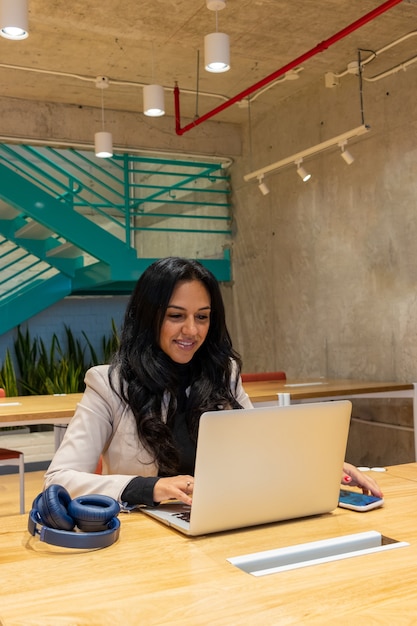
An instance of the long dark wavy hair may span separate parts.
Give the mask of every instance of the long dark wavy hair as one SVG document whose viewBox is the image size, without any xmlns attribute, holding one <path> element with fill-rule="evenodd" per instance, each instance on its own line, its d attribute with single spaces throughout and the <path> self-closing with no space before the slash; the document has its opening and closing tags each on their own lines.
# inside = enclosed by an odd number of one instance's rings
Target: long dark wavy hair
<svg viewBox="0 0 417 626">
<path fill-rule="evenodd" d="M 150 265 L 140 277 L 130 298 L 126 311 L 118 350 L 109 368 L 109 380 L 112 387 L 130 407 L 134 415 L 140 440 L 153 457 L 159 468 L 159 475 L 175 475 L 178 464 L 178 455 L 168 426 L 177 408 L 178 376 L 178 366 L 160 349 L 159 340 L 162 323 L 174 289 L 179 281 L 200 281 L 206 287 L 211 299 L 210 323 L 207 337 L 190 362 L 190 392 L 186 407 L 186 419 L 192 439 L 197 440 L 199 418 L 204 411 L 226 408 L 242 408 L 231 391 L 232 362 L 236 363 L 236 382 L 241 369 L 241 357 L 234 349 L 226 324 L 224 305 L 219 285 L 213 274 L 197 261 L 174 257 L 169 257 L 157 261 Z M 170 393 L 166 424 L 162 418 L 161 409 L 165 392 Z"/>
</svg>

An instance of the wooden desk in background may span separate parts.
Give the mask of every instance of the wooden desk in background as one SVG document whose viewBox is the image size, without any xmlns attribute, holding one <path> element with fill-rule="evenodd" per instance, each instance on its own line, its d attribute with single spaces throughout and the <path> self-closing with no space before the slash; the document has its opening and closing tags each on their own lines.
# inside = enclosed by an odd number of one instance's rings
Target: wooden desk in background
<svg viewBox="0 0 417 626">
<path fill-rule="evenodd" d="M 59 445 L 61 438 L 60 425 L 66 426 L 69 422 L 73 415 L 77 404 L 81 400 L 82 394 L 55 395 L 36 395 L 13 397 L 0 398 L 0 427 L 51 424 L 55 425 L 55 447 Z"/>
<path fill-rule="evenodd" d="M 121 514 L 121 530 L 118 542 L 108 548 L 94 552 L 69 550 L 42 543 L 27 532 L 27 516 L 2 517 L 0 529 L 0 561 L 4 573 L 0 590 L 0 622 L 2 626 L 30 625 L 55 626 L 104 626 L 145 624 L 149 626 L 224 626 L 228 625 L 255 626 L 293 624 L 353 626 L 351 624 L 410 625 L 416 623 L 417 589 L 415 578 L 417 558 L 417 464 L 389 468 L 385 473 L 376 475 L 383 489 L 386 502 L 384 508 L 362 513 L 338 509 L 326 515 L 194 538 L 188 538 L 140 513 Z M 355 533 L 375 530 L 391 538 L 410 543 L 407 547 L 256 577 L 242 571 L 226 560 L 231 557 Z"/>
<path fill-rule="evenodd" d="M 304 402 L 360 398 L 408 398 L 413 400 L 414 441 L 417 460 L 417 399 L 416 384 L 410 383 L 378 382 L 368 382 L 349 380 L 333 380 L 320 378 L 315 380 L 299 379 L 289 379 L 285 381 L 275 381 L 249 382 L 245 383 L 245 388 L 252 402 L 261 405 L 268 405 L 278 403 L 278 393 L 289 393 L 291 402 Z M 42 396 L 29 396 L 0 398 L 0 426 L 43 424 L 54 424 L 56 445 L 60 443 L 62 436 L 62 430 L 58 426 L 68 424 L 75 411 L 76 405 L 81 399 L 82 394 L 70 394 L 61 396 L 46 395 Z"/>
<path fill-rule="evenodd" d="M 390 399 L 407 398 L 413 401 L 413 424 L 415 457 L 417 461 L 417 385 L 413 383 L 379 382 L 369 382 L 350 380 L 335 380 L 320 378 L 313 380 L 298 380 L 251 382 L 245 383 L 245 388 L 253 403 L 261 406 L 275 404 L 278 400 L 278 394 L 290 394 L 290 402 L 303 402 L 324 401 L 342 399 L 368 398 L 375 399 Z"/>
<path fill-rule="evenodd" d="M 244 386 L 253 403 L 276 403 L 278 393 L 289 393 L 292 401 L 332 400 L 363 397 L 382 398 L 415 398 L 415 385 L 411 383 L 381 382 L 372 382 L 349 380 L 335 380 L 320 378 L 318 379 L 288 379 L 284 381 L 267 381 L 247 382 Z"/>
<path fill-rule="evenodd" d="M 50 395 L 34 395 L 0 398 L 0 425 L 2 426 L 43 424 L 68 423 L 73 415 L 77 404 L 80 400 L 83 394 L 80 393 L 76 394 Z"/>
</svg>

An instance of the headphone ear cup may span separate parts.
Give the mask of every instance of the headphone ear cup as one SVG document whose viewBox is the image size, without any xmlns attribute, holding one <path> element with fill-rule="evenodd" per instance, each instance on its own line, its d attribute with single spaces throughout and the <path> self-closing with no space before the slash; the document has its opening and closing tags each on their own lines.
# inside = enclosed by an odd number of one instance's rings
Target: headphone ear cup
<svg viewBox="0 0 417 626">
<path fill-rule="evenodd" d="M 51 485 L 34 500 L 33 508 L 37 508 L 43 524 L 52 528 L 63 530 L 73 530 L 76 523 L 68 511 L 68 507 L 71 501 L 71 498 L 67 490 L 62 485 Z"/>
<path fill-rule="evenodd" d="M 78 497 L 70 501 L 68 508 L 68 512 L 73 519 L 76 525 L 81 531 L 88 532 L 99 532 L 108 529 L 110 521 L 120 513 L 120 507 L 116 500 L 107 496 L 94 494 L 92 495 Z"/>
</svg>

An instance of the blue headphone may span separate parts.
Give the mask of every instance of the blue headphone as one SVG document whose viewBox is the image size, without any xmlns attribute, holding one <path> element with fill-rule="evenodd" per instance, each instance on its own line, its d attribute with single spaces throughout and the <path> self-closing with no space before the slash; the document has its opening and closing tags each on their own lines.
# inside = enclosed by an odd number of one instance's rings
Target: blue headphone
<svg viewBox="0 0 417 626">
<path fill-rule="evenodd" d="M 31 535 L 39 534 L 40 540 L 53 545 L 70 548 L 85 549 L 96 549 L 108 547 L 118 540 L 120 529 L 120 521 L 117 517 L 120 511 L 120 506 L 114 499 L 103 495 L 89 495 L 76 498 L 72 500 L 68 492 L 63 486 L 54 484 L 50 486 L 36 497 L 32 505 L 28 521 L 28 530 Z M 78 532 L 74 527 L 83 532 Z"/>
</svg>

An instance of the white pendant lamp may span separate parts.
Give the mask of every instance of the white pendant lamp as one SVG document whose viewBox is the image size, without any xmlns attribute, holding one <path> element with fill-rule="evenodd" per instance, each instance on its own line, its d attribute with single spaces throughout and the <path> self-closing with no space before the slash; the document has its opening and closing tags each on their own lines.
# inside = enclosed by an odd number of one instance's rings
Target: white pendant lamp
<svg viewBox="0 0 417 626">
<path fill-rule="evenodd" d="M 104 96 L 103 92 L 105 88 L 108 88 L 109 84 L 108 78 L 103 76 L 96 77 L 96 87 L 101 89 L 101 107 L 102 127 L 102 131 L 96 132 L 94 137 L 95 149 L 95 155 L 99 158 L 109 158 L 113 156 L 113 146 L 112 133 L 104 131 Z"/>
<path fill-rule="evenodd" d="M 113 156 L 112 133 L 104 131 L 100 131 L 95 133 L 94 140 L 95 138 L 95 153 L 96 157 L 103 158 L 109 158 Z"/>
<path fill-rule="evenodd" d="M 205 60 L 205 70 L 214 73 L 219 73 L 227 71 L 230 69 L 230 50 L 229 37 L 226 33 L 215 32 L 205 36 L 204 40 Z"/>
<path fill-rule="evenodd" d="M 18 40 L 27 38 L 29 34 L 28 29 L 28 0 L 0 0 L 0 35 L 7 39 Z"/>
<path fill-rule="evenodd" d="M 204 39 L 205 63 L 205 69 L 210 72 L 215 73 L 219 73 L 227 71 L 230 69 L 230 45 L 229 36 L 224 33 L 218 32 L 218 11 L 224 9 L 226 5 L 225 0 L 206 0 L 207 7 L 208 9 L 216 12 L 216 32 L 206 35 Z"/>
<path fill-rule="evenodd" d="M 155 84 L 150 85 L 146 85 L 143 89 L 143 110 L 145 115 L 152 117 L 157 117 L 165 115 L 164 94 L 164 90 L 162 86 Z"/>
</svg>

